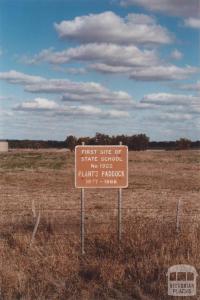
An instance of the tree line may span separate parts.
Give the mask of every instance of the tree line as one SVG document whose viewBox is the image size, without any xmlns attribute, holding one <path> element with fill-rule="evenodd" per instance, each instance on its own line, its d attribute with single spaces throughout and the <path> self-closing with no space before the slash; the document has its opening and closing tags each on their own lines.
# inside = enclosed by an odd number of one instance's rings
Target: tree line
<svg viewBox="0 0 200 300">
<path fill-rule="evenodd" d="M 9 148 L 37 149 L 46 148 L 46 149 L 51 148 L 55 148 L 59 149 L 63 148 L 67 148 L 73 151 L 76 145 L 81 145 L 83 142 L 86 145 L 119 145 L 120 141 L 124 145 L 128 146 L 129 150 L 141 151 L 143 150 L 152 149 L 156 150 L 157 149 L 174 150 L 191 149 L 189 148 L 196 149 L 200 149 L 200 141 L 192 141 L 186 138 L 181 138 L 175 141 L 150 141 L 149 137 L 145 134 L 141 133 L 142 134 L 126 135 L 114 135 L 110 136 L 105 134 L 100 133 L 96 133 L 94 137 L 80 137 L 78 138 L 72 135 L 67 136 L 64 141 L 48 140 L 47 141 L 41 140 L 8 140 L 9 144 Z"/>
<path fill-rule="evenodd" d="M 109 136 L 109 135 L 98 133 L 93 137 L 81 137 L 77 139 L 76 137 L 71 135 L 66 138 L 67 148 L 68 148 L 73 151 L 76 145 L 80 145 L 85 142 L 85 145 L 119 145 L 121 142 L 123 145 L 127 145 L 130 150 L 145 150 L 148 148 L 149 142 L 149 137 L 144 134 L 132 135 L 133 136 L 123 135 Z"/>
</svg>

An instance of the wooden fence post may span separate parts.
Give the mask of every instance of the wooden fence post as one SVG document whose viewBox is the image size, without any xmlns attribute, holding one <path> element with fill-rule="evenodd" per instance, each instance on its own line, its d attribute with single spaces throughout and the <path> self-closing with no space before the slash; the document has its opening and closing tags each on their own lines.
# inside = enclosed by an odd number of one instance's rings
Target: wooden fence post
<svg viewBox="0 0 200 300">
<path fill-rule="evenodd" d="M 36 213 L 35 202 L 33 198 L 32 201 L 32 208 L 33 218 L 36 218 Z"/>
<path fill-rule="evenodd" d="M 181 200 L 179 199 L 177 203 L 176 212 L 176 232 L 179 233 L 180 229 L 180 212 Z"/>
<path fill-rule="evenodd" d="M 31 239 L 30 246 L 31 247 L 33 243 L 37 230 L 40 222 L 40 218 L 41 216 L 40 211 L 39 211 L 36 222 L 34 228 Z"/>
</svg>

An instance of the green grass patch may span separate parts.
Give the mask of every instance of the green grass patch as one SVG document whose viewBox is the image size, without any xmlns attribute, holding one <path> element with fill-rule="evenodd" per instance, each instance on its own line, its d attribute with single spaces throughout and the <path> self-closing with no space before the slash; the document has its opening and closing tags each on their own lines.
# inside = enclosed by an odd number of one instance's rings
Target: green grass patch
<svg viewBox="0 0 200 300">
<path fill-rule="evenodd" d="M 36 169 L 57 169 L 55 170 L 63 169 L 65 168 L 68 160 L 70 161 L 71 159 L 70 157 L 65 154 L 67 153 L 10 153 L 6 154 L 0 154 L 0 169 L 7 170 L 15 170 Z"/>
</svg>

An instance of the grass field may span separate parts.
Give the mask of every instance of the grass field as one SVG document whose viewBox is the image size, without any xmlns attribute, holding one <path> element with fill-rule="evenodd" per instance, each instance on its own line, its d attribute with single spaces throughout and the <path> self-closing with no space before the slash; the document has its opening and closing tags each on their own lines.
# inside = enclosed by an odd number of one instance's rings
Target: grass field
<svg viewBox="0 0 200 300">
<path fill-rule="evenodd" d="M 123 231 L 121 244 L 117 240 L 117 190 L 95 190 L 91 189 L 85 191 L 86 221 L 86 252 L 85 256 L 80 256 L 80 190 L 74 188 L 74 154 L 66 151 L 50 150 L 25 151 L 13 150 L 8 153 L 0 153 L 0 190 L 1 194 L 0 207 L 0 299 L 81 299 L 85 300 L 90 299 L 144 299 L 171 299 L 167 294 L 167 269 L 172 265 L 181 263 L 193 265 L 200 274 L 200 151 L 161 151 L 129 152 L 129 187 L 123 191 Z M 32 212 L 32 204 L 34 200 L 36 211 L 41 213 L 41 218 L 34 242 L 31 247 L 29 246 L 35 222 Z M 176 233 L 176 206 L 179 198 L 181 202 L 180 211 L 180 232 Z M 199 290 L 196 299 L 200 296 L 200 287 L 198 283 Z"/>
</svg>

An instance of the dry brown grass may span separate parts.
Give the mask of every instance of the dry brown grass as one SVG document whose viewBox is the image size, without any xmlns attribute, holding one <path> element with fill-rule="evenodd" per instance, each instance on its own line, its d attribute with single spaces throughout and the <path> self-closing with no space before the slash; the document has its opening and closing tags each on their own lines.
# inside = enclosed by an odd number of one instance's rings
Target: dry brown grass
<svg viewBox="0 0 200 300">
<path fill-rule="evenodd" d="M 129 188 L 123 191 L 123 235 L 121 245 L 118 244 L 116 236 L 117 200 L 117 190 L 86 190 L 86 254 L 83 258 L 80 254 L 79 224 L 80 204 L 80 191 L 74 188 L 74 158 L 72 154 L 62 151 L 13 151 L 7 154 L 0 154 L 0 189 L 1 193 L 0 210 L 0 253 L 1 257 L 0 272 L 0 299 L 127 299 L 171 299 L 167 295 L 167 286 L 166 273 L 169 266 L 180 263 L 192 264 L 200 272 L 200 207 L 199 200 L 200 182 L 199 178 L 200 158 L 198 151 L 166 151 L 130 152 L 129 157 Z M 29 245 L 34 225 L 31 209 L 32 198 L 36 201 L 36 208 L 41 210 L 41 221 L 32 249 Z M 181 199 L 181 232 L 177 234 L 175 224 L 177 199 Z"/>
</svg>

